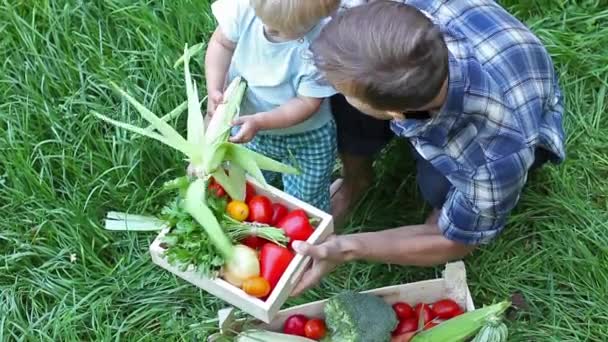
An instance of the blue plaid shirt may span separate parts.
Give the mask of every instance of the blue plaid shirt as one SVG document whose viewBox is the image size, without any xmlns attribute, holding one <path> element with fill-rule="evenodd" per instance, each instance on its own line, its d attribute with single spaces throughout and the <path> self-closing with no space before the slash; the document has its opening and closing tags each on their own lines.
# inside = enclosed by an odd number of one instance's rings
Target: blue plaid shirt
<svg viewBox="0 0 608 342">
<path fill-rule="evenodd" d="M 452 185 L 441 212 L 438 225 L 446 238 L 470 245 L 487 243 L 499 234 L 504 227 L 509 214 L 517 203 L 527 178 L 529 168 L 534 161 L 536 148 L 543 148 L 552 153 L 554 163 L 564 160 L 563 102 L 551 58 L 539 39 L 527 28 L 492 0 L 446 0 L 442 1 L 408 0 L 402 1 L 421 10 L 439 26 L 444 34 L 449 52 L 449 80 L 447 100 L 443 107 L 428 120 L 413 120 L 393 121 L 390 126 L 397 135 L 409 138 L 417 151 L 447 178 Z"/>
</svg>

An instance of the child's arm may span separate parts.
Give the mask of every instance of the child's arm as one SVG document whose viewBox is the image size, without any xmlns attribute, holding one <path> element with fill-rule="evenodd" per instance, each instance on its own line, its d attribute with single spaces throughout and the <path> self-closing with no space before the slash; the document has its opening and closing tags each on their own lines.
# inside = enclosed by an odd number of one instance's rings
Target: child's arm
<svg viewBox="0 0 608 342">
<path fill-rule="evenodd" d="M 280 106 L 270 111 L 242 117 L 234 121 L 232 125 L 239 125 L 241 126 L 237 134 L 229 140 L 235 143 L 245 143 L 250 141 L 258 131 L 263 130 L 277 129 L 290 127 L 300 123 L 306 120 L 316 113 L 319 109 L 323 100 L 322 98 L 316 98 L 299 96 L 292 99 Z"/>
<path fill-rule="evenodd" d="M 236 44 L 227 38 L 218 27 L 213 34 L 209 42 L 205 59 L 205 69 L 208 98 L 207 114 L 212 115 L 217 107 L 221 102 L 226 81 L 226 77 L 236 45 Z"/>
</svg>

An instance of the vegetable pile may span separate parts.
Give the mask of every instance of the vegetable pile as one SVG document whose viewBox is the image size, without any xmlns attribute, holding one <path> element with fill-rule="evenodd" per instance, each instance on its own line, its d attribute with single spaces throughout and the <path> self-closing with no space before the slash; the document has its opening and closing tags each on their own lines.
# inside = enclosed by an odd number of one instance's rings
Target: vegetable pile
<svg viewBox="0 0 608 342">
<path fill-rule="evenodd" d="M 209 277 L 220 277 L 252 296 L 265 299 L 275 287 L 294 256 L 293 251 L 289 247 L 294 240 L 307 240 L 315 229 L 303 209 L 290 210 L 281 203 L 273 203 L 268 197 L 256 194 L 255 188 L 245 180 L 247 173 L 263 186 L 267 186 L 261 170 L 297 174 L 298 170 L 228 141 L 231 128 L 246 88 L 245 82 L 239 78 L 234 79 L 224 93 L 224 102 L 219 105 L 205 129 L 196 83 L 192 79 L 189 68 L 190 56 L 198 50 L 186 45 L 183 56 L 177 64 L 183 62 L 187 96 L 187 101 L 166 115 L 160 118 L 120 88 L 113 84 L 115 90 L 126 99 L 151 126 L 144 128 L 117 121 L 98 113 L 92 113 L 97 117 L 116 126 L 156 140 L 179 151 L 186 156 L 196 177 L 180 177 L 165 184 L 165 189 L 177 192 L 176 196 L 162 210 L 159 217 L 170 228 L 162 243 L 168 262 L 185 270 L 191 267 Z M 187 138 L 182 137 L 168 122 L 182 113 L 188 107 Z"/>
<path fill-rule="evenodd" d="M 310 318 L 300 314 L 295 314 L 287 318 L 283 326 L 282 334 L 255 329 L 249 329 L 239 335 L 238 341 L 253 341 L 245 338 L 251 334 L 272 337 L 263 341 L 307 341 L 374 342 L 459 342 L 474 338 L 473 342 L 506 342 L 508 334 L 506 326 L 501 320 L 501 315 L 512 304 L 507 301 L 488 306 L 466 313 L 457 303 L 450 299 L 444 299 L 431 303 L 419 303 L 413 306 L 404 302 L 397 302 L 391 306 L 381 298 L 371 294 L 344 292 L 329 299 L 324 308 L 324 320 L 319 318 Z"/>
<path fill-rule="evenodd" d="M 266 196 L 256 194 L 255 188 L 247 181 L 245 201 L 231 199 L 223 187 L 211 178 L 208 187 L 206 202 L 224 231 L 235 246 L 232 258 L 226 259 L 209 240 L 202 226 L 193 219 L 180 203 L 184 199 L 179 194 L 171 205 L 163 210 L 162 219 L 172 227 L 162 241 L 170 264 L 180 264 L 183 270 L 191 266 L 208 276 L 220 276 L 233 285 L 243 289 L 245 293 L 258 298 L 266 298 L 276 286 L 295 255 L 292 249 L 286 245 L 296 240 L 307 240 L 314 231 L 311 221 L 303 210 L 297 209 L 291 211 L 282 203 L 274 203 Z M 180 194 L 188 189 L 182 188 Z"/>
</svg>

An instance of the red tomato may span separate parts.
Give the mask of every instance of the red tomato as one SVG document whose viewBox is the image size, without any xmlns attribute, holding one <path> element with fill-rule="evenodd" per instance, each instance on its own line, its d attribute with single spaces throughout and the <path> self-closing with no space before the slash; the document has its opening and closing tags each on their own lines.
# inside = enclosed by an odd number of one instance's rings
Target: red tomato
<svg viewBox="0 0 608 342">
<path fill-rule="evenodd" d="M 280 220 L 284 218 L 288 213 L 288 208 L 282 204 L 278 203 L 274 203 L 272 206 L 273 212 L 271 221 L 270 225 L 274 226 L 278 224 Z"/>
<path fill-rule="evenodd" d="M 300 209 L 296 209 L 287 214 L 277 225 L 278 228 L 282 228 L 289 239 L 289 247 L 293 241 L 300 240 L 304 241 L 308 239 L 312 234 L 314 230 L 309 221 L 308 217 L 304 211 Z"/>
<path fill-rule="evenodd" d="M 427 323 L 435 318 L 435 314 L 429 305 L 424 303 L 418 303 L 414 308 L 414 310 L 419 320 L 422 316 L 424 324 L 426 324 Z"/>
<path fill-rule="evenodd" d="M 208 186 L 209 191 L 214 195 L 217 197 L 222 197 L 226 195 L 226 193 L 222 186 L 220 184 L 213 182 Z"/>
<path fill-rule="evenodd" d="M 260 248 L 266 243 L 269 241 L 257 236 L 249 236 L 240 241 L 240 243 L 249 247 L 256 250 Z"/>
<path fill-rule="evenodd" d="M 413 309 L 409 304 L 401 302 L 397 302 L 392 306 L 397 316 L 399 321 L 409 318 L 415 318 L 416 314 Z"/>
<path fill-rule="evenodd" d="M 295 335 L 305 337 L 305 326 L 309 319 L 305 316 L 300 314 L 296 314 L 289 317 L 285 322 L 283 328 L 283 332 L 286 334 Z"/>
<path fill-rule="evenodd" d="M 261 276 L 266 279 L 271 284 L 271 292 L 278 282 L 294 256 L 292 252 L 285 248 L 271 243 L 267 243 L 262 246 L 260 257 Z"/>
<path fill-rule="evenodd" d="M 247 203 L 248 204 L 252 198 L 256 195 L 256 193 L 255 189 L 251 183 L 247 182 L 246 183 L 246 194 L 245 203 Z"/>
<path fill-rule="evenodd" d="M 259 195 L 255 195 L 248 203 L 249 209 L 249 215 L 247 219 L 248 222 L 255 222 L 265 224 L 270 224 L 272 217 L 273 212 L 272 209 L 272 203 L 267 197 Z"/>
<path fill-rule="evenodd" d="M 460 307 L 457 303 L 450 299 L 445 299 L 437 301 L 433 304 L 432 309 L 436 316 L 442 319 L 449 319 L 454 317 L 460 311 L 462 311 Z"/>
<path fill-rule="evenodd" d="M 418 322 L 416 318 L 415 317 L 411 317 L 403 320 L 400 320 L 399 323 L 396 328 L 392 333 L 393 336 L 396 336 L 401 335 L 405 333 L 416 331 L 418 328 Z"/>
<path fill-rule="evenodd" d="M 308 338 L 318 340 L 323 338 L 326 334 L 326 326 L 323 320 L 319 319 L 310 319 L 305 325 L 304 329 L 305 331 L 305 336 Z"/>
</svg>

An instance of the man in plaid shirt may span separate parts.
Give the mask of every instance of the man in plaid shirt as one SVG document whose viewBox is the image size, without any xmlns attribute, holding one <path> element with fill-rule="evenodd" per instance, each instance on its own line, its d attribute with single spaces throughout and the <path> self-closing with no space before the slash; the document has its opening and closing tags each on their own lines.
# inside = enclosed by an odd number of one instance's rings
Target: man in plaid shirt
<svg viewBox="0 0 608 342">
<path fill-rule="evenodd" d="M 312 256 L 316 261 L 295 290 L 296 294 L 313 285 L 325 274 L 342 262 L 359 259 L 406 265 L 433 265 L 464 257 L 478 245 L 488 243 L 502 231 L 510 213 L 517 203 L 530 171 L 549 161 L 559 163 L 565 158 L 562 99 L 551 58 L 538 38 L 520 22 L 492 0 L 422 0 L 398 1 L 378 0 L 343 11 L 330 22 L 312 46 L 317 65 L 332 85 L 346 97 L 331 99 L 338 128 L 339 151 L 344 165 L 344 179 L 332 205 L 337 218 L 371 181 L 371 164 L 373 155 L 386 144 L 392 134 L 409 139 L 417 166 L 417 182 L 424 199 L 435 209 L 425 223 L 376 232 L 334 236 L 317 246 L 294 242 L 294 247 L 299 253 Z"/>
</svg>

